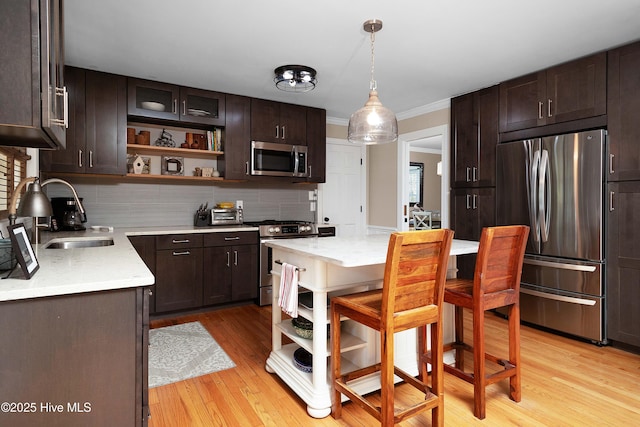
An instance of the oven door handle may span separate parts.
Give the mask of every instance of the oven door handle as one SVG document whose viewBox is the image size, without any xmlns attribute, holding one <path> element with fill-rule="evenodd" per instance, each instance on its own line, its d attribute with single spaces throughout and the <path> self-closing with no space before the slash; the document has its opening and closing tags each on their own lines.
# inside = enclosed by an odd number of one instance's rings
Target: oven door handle
<svg viewBox="0 0 640 427">
<path fill-rule="evenodd" d="M 594 306 L 597 302 L 594 300 L 565 296 L 557 295 L 544 292 L 521 288 L 519 292 L 526 294 L 552 300 L 590 306 Z"/>
</svg>

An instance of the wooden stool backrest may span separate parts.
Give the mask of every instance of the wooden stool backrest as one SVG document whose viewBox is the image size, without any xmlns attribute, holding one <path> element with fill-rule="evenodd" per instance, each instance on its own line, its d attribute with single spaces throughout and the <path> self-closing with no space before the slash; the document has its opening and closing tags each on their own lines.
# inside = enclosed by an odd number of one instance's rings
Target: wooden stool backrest
<svg viewBox="0 0 640 427">
<path fill-rule="evenodd" d="M 432 306 L 442 306 L 444 295 L 444 287 L 451 244 L 454 232 L 447 229 L 417 231 L 397 232 L 391 234 L 388 247 L 383 286 L 381 314 L 383 323 L 389 325 L 393 323 L 393 317 L 395 313 Z"/>
<path fill-rule="evenodd" d="M 473 297 L 480 299 L 483 295 L 510 290 L 517 296 L 519 292 L 523 260 L 530 227 L 521 225 L 509 226 L 487 227 L 482 230 L 478 254 L 475 266 Z"/>
</svg>

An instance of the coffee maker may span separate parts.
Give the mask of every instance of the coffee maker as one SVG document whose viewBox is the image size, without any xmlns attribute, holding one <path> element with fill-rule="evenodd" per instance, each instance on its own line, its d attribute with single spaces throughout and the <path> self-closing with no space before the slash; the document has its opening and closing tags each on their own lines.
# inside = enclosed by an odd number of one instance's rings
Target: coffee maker
<svg viewBox="0 0 640 427">
<path fill-rule="evenodd" d="M 66 231 L 80 231 L 86 229 L 81 221 L 81 216 L 77 209 L 77 205 L 73 197 L 53 197 L 51 201 L 53 213 L 51 229 L 55 231 L 56 229 Z M 83 198 L 79 198 L 80 202 L 82 203 Z"/>
</svg>

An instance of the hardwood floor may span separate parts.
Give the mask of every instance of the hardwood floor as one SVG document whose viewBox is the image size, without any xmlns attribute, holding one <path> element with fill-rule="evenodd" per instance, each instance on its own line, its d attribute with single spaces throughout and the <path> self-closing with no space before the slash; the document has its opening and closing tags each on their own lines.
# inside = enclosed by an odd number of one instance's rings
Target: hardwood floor
<svg viewBox="0 0 640 427">
<path fill-rule="evenodd" d="M 487 418 L 481 422 L 472 414 L 473 394 L 471 385 L 445 373 L 445 424 L 451 426 L 471 425 L 502 426 L 640 426 L 640 356 L 611 347 L 600 347 L 523 326 L 521 330 L 522 378 L 522 400 L 519 404 L 508 399 L 508 380 L 487 387 Z M 375 419 L 351 403 L 343 404 L 343 417 L 336 421 L 330 416 L 323 419 L 313 419 L 306 414 L 306 405 L 276 375 L 267 373 L 264 368 L 271 346 L 271 308 L 249 305 L 171 319 L 151 321 L 151 328 L 199 320 L 236 364 L 235 368 L 172 384 L 151 389 L 149 395 L 151 415 L 149 427 L 242 426 L 379 426 Z M 487 350 L 501 356 L 507 347 L 506 321 L 489 313 L 486 322 Z M 404 422 L 399 426 L 427 426 L 431 424 L 430 413 L 425 413 Z M 401 385 L 395 395 L 400 402 L 419 396 L 411 386 Z M 470 316 L 465 316 L 466 336 L 471 337 Z"/>
</svg>

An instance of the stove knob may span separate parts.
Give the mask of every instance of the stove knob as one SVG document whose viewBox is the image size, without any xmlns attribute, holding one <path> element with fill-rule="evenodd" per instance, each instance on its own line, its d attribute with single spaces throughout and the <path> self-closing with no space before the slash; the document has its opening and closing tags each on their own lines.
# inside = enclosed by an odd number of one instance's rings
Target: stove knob
<svg viewBox="0 0 640 427">
<path fill-rule="evenodd" d="M 280 233 L 281 230 L 280 227 L 275 227 L 274 231 L 276 232 L 274 233 Z"/>
<path fill-rule="evenodd" d="M 310 231 L 310 227 L 308 226 L 303 226 L 302 229 L 302 231 Z"/>
<path fill-rule="evenodd" d="M 268 232 L 271 233 L 269 234 L 274 233 L 275 229 L 274 231 L 274 227 L 269 227 Z"/>
</svg>

